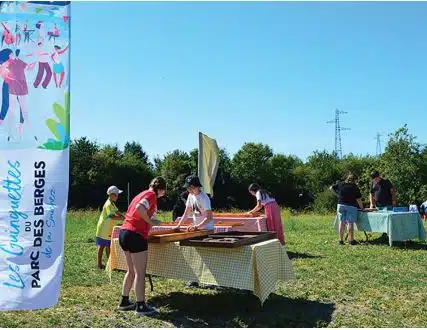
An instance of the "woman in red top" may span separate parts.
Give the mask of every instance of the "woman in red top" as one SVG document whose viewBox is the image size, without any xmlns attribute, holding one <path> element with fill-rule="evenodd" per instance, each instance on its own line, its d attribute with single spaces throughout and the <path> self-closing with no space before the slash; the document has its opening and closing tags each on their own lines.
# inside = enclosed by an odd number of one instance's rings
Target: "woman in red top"
<svg viewBox="0 0 427 330">
<path fill-rule="evenodd" d="M 119 243 L 125 254 L 128 270 L 124 279 L 122 293 L 122 300 L 118 308 L 123 311 L 128 310 L 136 310 L 136 315 L 138 316 L 155 314 L 156 310 L 145 303 L 145 280 L 148 252 L 148 246 L 147 237 L 152 225 L 156 223 L 153 217 L 157 210 L 157 199 L 165 195 L 166 191 L 166 181 L 161 177 L 156 177 L 151 182 L 148 190 L 143 191 L 135 197 L 129 205 L 123 225 L 122 225 L 119 237 Z M 135 283 L 136 305 L 129 300 L 129 293 L 135 279 Z"/>
</svg>

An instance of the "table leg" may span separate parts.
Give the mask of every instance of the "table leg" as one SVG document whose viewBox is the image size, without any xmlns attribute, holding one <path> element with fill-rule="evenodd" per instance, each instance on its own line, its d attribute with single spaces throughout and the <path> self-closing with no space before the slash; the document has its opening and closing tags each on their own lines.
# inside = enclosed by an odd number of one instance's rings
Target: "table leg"
<svg viewBox="0 0 427 330">
<path fill-rule="evenodd" d="M 151 292 L 154 290 L 153 285 L 152 278 L 151 274 L 148 274 L 148 276 L 150 284 L 150 288 Z"/>
<path fill-rule="evenodd" d="M 365 237 L 365 241 L 363 242 L 368 242 L 369 239 L 367 234 L 365 230 L 364 232 Z M 346 233 L 344 240 L 347 240 L 348 236 L 348 233 Z"/>
<path fill-rule="evenodd" d="M 367 234 L 365 230 L 364 232 L 365 238 L 365 242 L 368 242 L 369 239 Z"/>
</svg>

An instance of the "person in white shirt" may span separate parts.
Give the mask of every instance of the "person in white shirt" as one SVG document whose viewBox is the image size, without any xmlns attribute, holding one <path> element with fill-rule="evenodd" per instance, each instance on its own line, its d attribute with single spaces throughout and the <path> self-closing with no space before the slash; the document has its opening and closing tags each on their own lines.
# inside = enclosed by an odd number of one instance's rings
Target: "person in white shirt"
<svg viewBox="0 0 427 330">
<path fill-rule="evenodd" d="M 46 89 L 51 81 L 52 75 L 52 71 L 49 63 L 50 59 L 49 53 L 43 49 L 43 43 L 39 41 L 37 49 L 34 52 L 27 55 L 28 56 L 35 56 L 38 61 L 38 72 L 34 84 L 34 88 L 38 88 L 43 79 L 42 87 Z M 44 80 L 43 78 L 44 75 Z"/>
<path fill-rule="evenodd" d="M 266 219 L 267 231 L 273 231 L 277 233 L 277 237 L 283 246 L 285 243 L 283 229 L 282 225 L 280 212 L 280 208 L 278 204 L 272 194 L 266 190 L 261 188 L 258 184 L 252 183 L 248 189 L 250 194 L 257 198 L 257 204 L 248 214 L 252 215 L 258 212 L 264 207 L 265 211 Z"/>
<path fill-rule="evenodd" d="M 193 225 L 188 228 L 189 231 L 197 230 L 201 229 L 208 230 L 214 230 L 214 225 L 213 214 L 211 208 L 210 198 L 201 190 L 202 186 L 198 177 L 197 176 L 189 175 L 185 180 L 184 188 L 189 192 L 188 197 L 186 203 L 186 207 L 184 213 L 181 218 L 176 227 L 177 230 L 185 220 L 191 212 L 193 216 Z"/>
<path fill-rule="evenodd" d="M 185 211 L 177 225 L 174 229 L 179 229 L 183 221 L 187 218 L 191 212 L 193 216 L 193 225 L 186 230 L 191 231 L 203 229 L 206 230 L 214 230 L 214 225 L 213 214 L 211 209 L 211 205 L 209 196 L 201 190 L 202 186 L 198 177 L 193 175 L 189 175 L 185 180 L 184 188 L 187 190 L 188 194 Z M 198 287 L 200 283 L 191 281 L 186 283 L 186 286 L 190 288 Z"/>
</svg>

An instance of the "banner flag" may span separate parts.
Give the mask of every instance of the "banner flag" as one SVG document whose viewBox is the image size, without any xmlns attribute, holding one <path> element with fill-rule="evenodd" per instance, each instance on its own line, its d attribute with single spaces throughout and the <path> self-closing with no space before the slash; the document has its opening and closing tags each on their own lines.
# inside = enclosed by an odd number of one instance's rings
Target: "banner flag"
<svg viewBox="0 0 427 330">
<path fill-rule="evenodd" d="M 0 310 L 24 310 L 45 308 L 56 305 L 59 297 L 64 257 L 64 236 L 69 184 L 70 102 L 70 1 L 44 1 L 11 2 L 1 1 L 0 6 L 0 30 L 2 34 L 0 53 L 0 91 L 1 99 L 0 122 Z"/>
<path fill-rule="evenodd" d="M 198 175 L 203 186 L 205 193 L 210 194 L 213 198 L 213 188 L 215 181 L 219 164 L 219 149 L 216 141 L 213 139 L 199 132 L 199 145 L 198 168 Z"/>
</svg>

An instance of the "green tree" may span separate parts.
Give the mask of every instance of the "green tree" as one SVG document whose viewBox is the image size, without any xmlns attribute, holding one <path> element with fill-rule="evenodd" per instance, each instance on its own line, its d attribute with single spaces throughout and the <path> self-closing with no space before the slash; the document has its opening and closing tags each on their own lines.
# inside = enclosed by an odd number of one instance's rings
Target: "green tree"
<svg viewBox="0 0 427 330">
<path fill-rule="evenodd" d="M 343 173 L 343 179 L 350 173 L 354 175 L 358 178 L 358 183 L 360 190 L 362 194 L 362 198 L 364 205 L 369 206 L 369 197 L 371 185 L 371 181 L 370 174 L 374 169 L 379 168 L 379 158 L 376 156 L 358 156 L 350 154 L 343 158 L 340 162 L 340 172 Z"/>
<path fill-rule="evenodd" d="M 252 143 L 245 143 L 239 151 L 234 155 L 232 162 L 232 175 L 238 182 L 242 182 L 246 184 L 253 182 L 266 183 L 269 172 L 270 171 L 266 165 L 273 155 L 273 151 L 268 145 Z"/>
<path fill-rule="evenodd" d="M 216 178 L 214 186 L 214 194 L 212 202 L 212 206 L 216 208 L 230 208 L 234 206 L 234 201 L 232 195 L 233 183 L 232 179 L 231 174 L 232 163 L 228 153 L 225 149 L 219 149 L 219 164 Z"/>
<path fill-rule="evenodd" d="M 335 153 L 329 153 L 326 151 L 318 152 L 320 151 L 314 151 L 312 155 L 308 157 L 308 161 L 306 164 L 307 167 L 308 183 L 309 188 L 314 195 L 316 195 L 324 190 L 324 189 L 337 181 L 342 179 L 343 175 L 339 167 L 340 161 Z"/>
<path fill-rule="evenodd" d="M 189 163 L 191 173 L 197 174 L 198 172 L 198 150 L 199 149 L 195 148 L 194 149 L 190 151 L 189 158 L 190 156 Z"/>
<path fill-rule="evenodd" d="M 270 158 L 273 157 L 273 151 L 269 146 L 259 143 L 245 143 L 239 151 L 234 156 L 231 164 L 232 166 L 231 173 L 234 184 L 233 189 L 233 196 L 235 200 L 236 206 L 243 208 L 249 208 L 253 204 L 253 200 L 250 197 L 247 190 L 248 185 L 255 182 L 268 189 L 271 189 L 271 183 L 272 181 L 269 163 Z"/>
<path fill-rule="evenodd" d="M 314 212 L 318 214 L 327 214 L 332 212 L 336 209 L 337 203 L 337 197 L 329 190 L 330 189 L 325 187 L 323 191 L 317 194 L 316 198 L 312 207 Z"/>
<path fill-rule="evenodd" d="M 268 160 L 268 166 L 270 170 L 269 176 L 271 191 L 276 197 L 276 199 L 281 205 L 294 208 L 298 208 L 300 205 L 300 192 L 297 187 L 297 183 L 298 179 L 295 175 L 294 171 L 297 167 L 302 165 L 303 163 L 300 159 L 295 156 L 288 156 L 281 154 L 276 154 Z"/>
<path fill-rule="evenodd" d="M 397 190 L 397 201 L 399 205 L 408 205 L 409 203 L 421 200 L 420 191 L 424 184 L 425 173 L 422 172 L 425 165 L 422 163 L 423 157 L 421 145 L 416 141 L 416 137 L 409 133 L 407 125 L 405 125 L 390 135 L 385 151 L 380 158 L 381 169 L 380 173 L 390 180 Z"/>
<path fill-rule="evenodd" d="M 98 143 L 89 141 L 85 136 L 78 139 L 71 141 L 70 148 L 70 182 L 69 205 L 72 208 L 86 208 L 90 204 L 87 202 L 91 200 L 91 184 L 93 183 L 90 178 L 88 173 L 92 168 L 94 164 L 93 160 L 93 156 L 99 149 Z"/>
<path fill-rule="evenodd" d="M 427 200 L 427 146 L 423 146 L 423 148 L 421 154 L 421 159 L 420 163 L 421 169 L 420 167 L 421 181 L 421 186 L 417 202 L 417 204 L 421 204 L 423 202 Z"/>
<path fill-rule="evenodd" d="M 124 155 L 127 155 L 132 154 L 136 156 L 136 158 L 141 159 L 145 164 L 149 165 L 149 158 L 147 154 L 143 149 L 140 143 L 133 141 L 131 142 L 127 142 L 124 147 Z"/>
<path fill-rule="evenodd" d="M 119 201 L 122 207 L 127 207 L 127 204 L 125 204 L 127 197 L 127 186 L 129 183 L 129 202 L 138 194 L 142 191 L 147 189 L 151 180 L 154 176 L 154 174 L 151 167 L 146 163 L 144 159 L 137 155 L 131 153 L 125 154 L 118 162 L 114 180 L 125 192 L 122 197 Z"/>
<path fill-rule="evenodd" d="M 298 195 L 298 203 L 296 207 L 298 209 L 307 209 L 314 200 L 316 196 L 310 188 L 309 181 L 309 176 L 310 168 L 306 164 L 302 164 L 295 167 L 293 171 L 293 175 L 295 182 L 294 181 L 295 186 L 295 190 Z"/>
<path fill-rule="evenodd" d="M 167 183 L 169 205 L 175 201 L 179 194 L 183 191 L 183 187 L 184 181 L 187 176 L 191 174 L 195 174 L 197 173 L 192 173 L 190 163 L 190 156 L 185 152 L 179 150 L 175 150 L 169 153 L 161 160 L 161 164 L 160 173 L 165 179 Z"/>
</svg>

